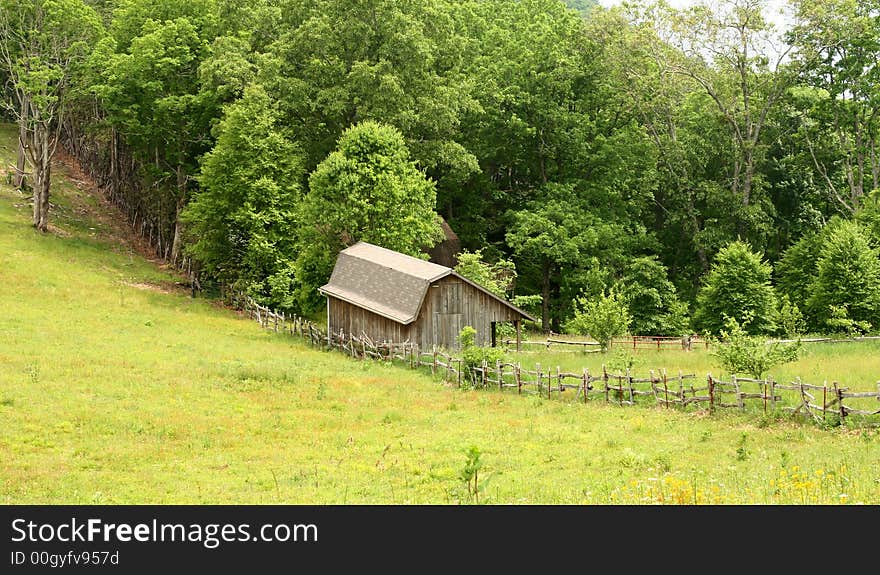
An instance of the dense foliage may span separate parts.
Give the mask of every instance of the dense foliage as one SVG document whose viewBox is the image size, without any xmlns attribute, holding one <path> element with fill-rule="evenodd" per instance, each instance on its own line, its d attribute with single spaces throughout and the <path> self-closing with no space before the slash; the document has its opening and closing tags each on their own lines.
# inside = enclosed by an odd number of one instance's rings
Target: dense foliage
<svg viewBox="0 0 880 575">
<path fill-rule="evenodd" d="M 878 329 L 877 275 L 880 228 L 880 157 L 876 153 L 880 131 L 880 23 L 877 0 L 790 0 L 788 30 L 775 29 L 767 0 L 729 0 L 679 9 L 647 0 L 609 9 L 589 0 L 188 0 L 2 0 L 0 31 L 4 38 L 34 38 L 32 45 L 4 42 L 0 70 L 8 118 L 25 118 L 20 129 L 34 129 L 26 103 L 56 102 L 59 113 L 39 129 L 57 132 L 164 259 L 209 282 L 239 287 L 275 307 L 308 314 L 321 304 L 314 289 L 326 280 L 338 249 L 362 239 L 419 256 L 440 239 L 435 214 L 441 214 L 465 247 L 462 273 L 511 298 L 525 298 L 545 329 L 560 331 L 579 309 L 578 298 L 594 299 L 613 289 L 625 306 L 633 334 L 681 335 L 693 329 L 719 333 L 728 315 L 739 320 L 752 311 L 749 333 Z M 59 35 L 34 23 L 39 9 L 63 26 Z M 47 34 L 63 39 L 69 59 L 54 58 Z M 513 271 L 483 268 L 510 260 Z M 28 55 L 28 45 L 46 53 Z"/>
</svg>

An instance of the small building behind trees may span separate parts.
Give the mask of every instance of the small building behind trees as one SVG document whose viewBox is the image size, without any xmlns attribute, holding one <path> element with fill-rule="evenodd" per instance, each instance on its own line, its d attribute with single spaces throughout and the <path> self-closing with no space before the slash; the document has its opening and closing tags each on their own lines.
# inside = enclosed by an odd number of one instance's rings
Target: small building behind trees
<svg viewBox="0 0 880 575">
<path fill-rule="evenodd" d="M 459 348 L 458 334 L 467 324 L 476 329 L 476 345 L 497 345 L 497 324 L 507 321 L 515 326 L 519 348 L 522 319 L 536 321 L 533 317 L 504 299 L 457 273 L 453 269 L 364 242 L 360 242 L 340 251 L 329 282 L 318 290 L 327 298 L 327 322 L 329 331 L 359 336 L 366 335 L 374 341 L 411 342 L 423 349 L 430 349 L 435 346 L 450 349 Z"/>
</svg>

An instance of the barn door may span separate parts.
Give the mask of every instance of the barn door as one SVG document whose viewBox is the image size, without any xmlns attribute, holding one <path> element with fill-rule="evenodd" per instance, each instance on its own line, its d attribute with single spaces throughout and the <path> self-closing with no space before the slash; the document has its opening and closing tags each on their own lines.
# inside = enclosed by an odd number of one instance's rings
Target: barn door
<svg viewBox="0 0 880 575">
<path fill-rule="evenodd" d="M 437 345 L 452 349 L 458 346 L 457 340 L 459 332 L 463 327 L 462 300 L 463 290 L 461 281 L 447 281 L 439 284 L 438 288 L 431 288 L 434 295 L 432 329 L 433 340 Z"/>
</svg>

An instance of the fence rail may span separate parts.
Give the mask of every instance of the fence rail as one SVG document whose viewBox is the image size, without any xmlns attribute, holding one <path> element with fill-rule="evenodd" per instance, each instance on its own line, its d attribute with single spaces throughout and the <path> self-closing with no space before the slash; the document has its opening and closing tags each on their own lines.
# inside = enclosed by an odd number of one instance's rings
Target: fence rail
<svg viewBox="0 0 880 575">
<path fill-rule="evenodd" d="M 661 350 L 668 349 L 677 349 L 690 350 L 696 347 L 702 346 L 708 349 L 710 341 L 697 337 L 633 336 L 619 338 L 613 338 L 610 348 L 645 349 Z M 549 337 L 544 340 L 523 340 L 519 343 L 524 346 L 541 346 L 548 350 L 559 349 L 561 345 L 563 349 L 580 348 L 580 351 L 587 353 L 595 353 L 600 351 L 598 342 L 582 340 L 566 340 Z M 517 342 L 510 338 L 502 340 L 503 345 L 511 346 Z"/>
<path fill-rule="evenodd" d="M 790 382 L 730 376 L 726 381 L 708 374 L 704 380 L 693 374 L 678 373 L 669 377 L 666 370 L 650 371 L 647 377 L 637 377 L 629 371 L 612 373 L 604 365 L 600 373 L 592 373 L 585 367 L 578 374 L 536 364 L 534 369 L 523 368 L 522 363 L 500 362 L 467 366 L 463 360 L 440 349 L 423 350 L 413 342 L 372 341 L 366 334 L 328 333 L 307 319 L 275 312 L 246 296 L 231 294 L 231 304 L 266 329 L 298 336 L 318 347 L 337 350 L 354 358 L 397 362 L 412 368 L 430 368 L 432 374 L 441 376 L 445 381 L 503 391 L 516 389 L 517 394 L 529 394 L 551 398 L 573 393 L 575 399 L 586 402 L 592 399 L 620 405 L 654 405 L 665 408 L 694 406 L 712 413 L 721 410 L 750 411 L 768 413 L 785 412 L 821 424 L 842 424 L 852 421 L 864 425 L 880 425 L 880 380 L 875 391 L 852 391 L 836 382 L 819 385 L 804 383 L 798 378 Z"/>
</svg>

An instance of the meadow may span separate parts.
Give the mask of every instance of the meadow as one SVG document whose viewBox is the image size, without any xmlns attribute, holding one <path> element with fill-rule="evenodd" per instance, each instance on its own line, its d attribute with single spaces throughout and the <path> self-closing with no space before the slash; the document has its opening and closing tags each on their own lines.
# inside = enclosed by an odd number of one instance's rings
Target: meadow
<svg viewBox="0 0 880 575">
<path fill-rule="evenodd" d="M 61 165 L 54 171 L 52 231 L 44 236 L 31 229 L 28 199 L 0 182 L 0 504 L 242 503 L 389 504 L 423 503 L 722 504 L 880 503 L 880 435 L 875 429 L 820 428 L 786 420 L 769 425 L 748 415 L 691 412 L 545 399 L 485 390 L 459 390 L 424 373 L 381 362 L 362 362 L 310 348 L 298 339 L 261 330 L 255 323 L 207 298 L 192 298 L 174 273 L 143 257 L 99 199 Z M 866 382 L 880 376 L 870 365 L 874 348 L 837 347 L 803 358 L 797 375 L 841 378 L 864 368 Z M 705 361 L 704 353 L 677 358 L 664 355 L 645 357 L 645 366 L 706 370 L 687 361 Z M 482 465 L 477 497 L 461 477 L 470 447 L 478 448 Z M 555 359 L 537 353 L 529 356 L 546 364 L 600 362 L 601 358 L 576 354 Z M 0 165 L 9 165 L 12 148 L 9 130 L 3 132 Z"/>
<path fill-rule="evenodd" d="M 711 347 L 696 346 L 690 351 L 675 349 L 652 350 L 648 349 L 633 350 L 624 346 L 613 347 L 608 353 L 583 353 L 579 348 L 572 346 L 567 349 L 560 345 L 551 344 L 551 350 L 533 345 L 518 353 L 509 353 L 510 358 L 531 369 L 538 363 L 544 369 L 554 369 L 558 366 L 564 371 L 580 372 L 581 368 L 587 368 L 592 373 L 601 373 L 603 364 L 608 371 L 622 371 L 629 362 L 634 374 L 647 375 L 651 369 L 658 373 L 665 368 L 669 376 L 673 376 L 680 371 L 685 374 L 694 374 L 704 380 L 708 373 L 717 378 L 728 379 L 730 375 L 723 370 Z M 880 339 L 834 343 L 803 343 L 798 360 L 777 366 L 768 372 L 767 377 L 782 382 L 790 382 L 799 377 L 803 382 L 821 385 L 827 381 L 829 385 L 834 381 L 853 390 L 866 391 L 875 391 L 880 380 Z"/>
</svg>

